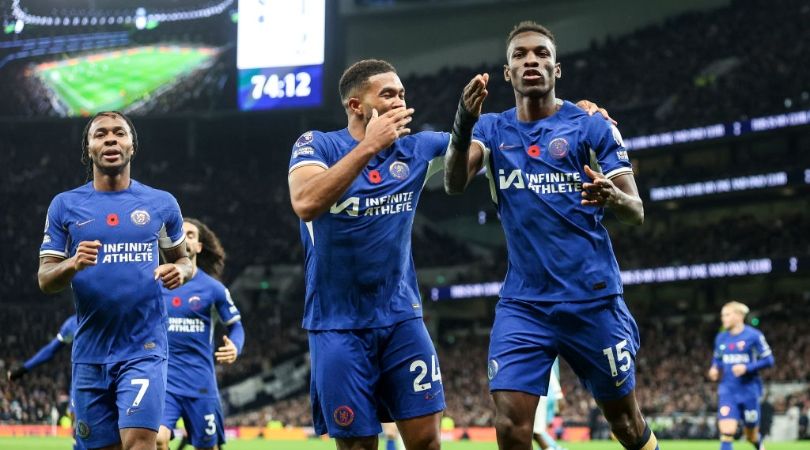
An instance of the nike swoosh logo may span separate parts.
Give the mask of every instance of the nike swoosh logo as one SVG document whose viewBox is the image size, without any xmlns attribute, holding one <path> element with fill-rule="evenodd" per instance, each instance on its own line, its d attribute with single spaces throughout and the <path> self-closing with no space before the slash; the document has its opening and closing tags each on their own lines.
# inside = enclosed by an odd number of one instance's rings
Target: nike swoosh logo
<svg viewBox="0 0 810 450">
<path fill-rule="evenodd" d="M 615 384 L 615 385 L 617 388 L 623 385 L 628 378 L 629 380 L 630 375 L 627 375 L 625 378 L 620 381 L 616 381 Z"/>
<path fill-rule="evenodd" d="M 518 145 L 508 145 L 504 143 L 502 143 L 499 145 L 499 149 L 502 150 L 515 148 L 520 146 Z"/>
<path fill-rule="evenodd" d="M 128 408 L 126 412 L 126 415 L 129 416 L 137 412 L 138 412 L 139 408 Z"/>
<path fill-rule="evenodd" d="M 90 219 L 82 222 L 78 222 L 75 224 L 79 227 L 80 227 L 94 221 L 96 219 Z"/>
</svg>

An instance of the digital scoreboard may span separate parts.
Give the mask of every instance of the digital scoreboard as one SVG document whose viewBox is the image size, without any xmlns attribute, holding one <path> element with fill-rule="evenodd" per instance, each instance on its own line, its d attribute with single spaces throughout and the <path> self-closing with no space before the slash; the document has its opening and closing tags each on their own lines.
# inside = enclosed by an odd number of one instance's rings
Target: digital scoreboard
<svg viewBox="0 0 810 450">
<path fill-rule="evenodd" d="M 237 56 L 238 84 L 238 105 L 240 110 L 246 111 L 320 106 L 322 101 L 325 36 L 325 0 L 240 0 L 238 11 Z"/>
</svg>

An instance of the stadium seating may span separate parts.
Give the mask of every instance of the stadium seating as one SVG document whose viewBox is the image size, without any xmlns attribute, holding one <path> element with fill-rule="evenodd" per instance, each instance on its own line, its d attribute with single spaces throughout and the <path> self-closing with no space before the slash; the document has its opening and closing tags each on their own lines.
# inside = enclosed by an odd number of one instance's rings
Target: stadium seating
<svg viewBox="0 0 810 450">
<path fill-rule="evenodd" d="M 569 99 L 589 98 L 610 109 L 626 136 L 729 121 L 765 114 L 810 109 L 810 66 L 793 63 L 810 60 L 808 33 L 788 18 L 810 16 L 810 6 L 799 0 L 734 0 L 727 9 L 683 15 L 562 57 L 564 72 L 558 94 Z M 225 283 L 235 282 L 248 268 L 302 264 L 299 223 L 289 207 L 286 172 L 290 147 L 300 132 L 334 122 L 316 117 L 245 116 L 241 115 L 136 117 L 141 149 L 133 164 L 133 178 L 174 193 L 186 215 L 200 218 L 219 235 L 229 255 Z M 85 182 L 79 146 L 84 120 L 16 120 L 0 121 L 0 246 L 4 257 L 0 258 L 0 372 L 25 359 L 53 337 L 62 321 L 73 311 L 69 293 L 47 298 L 36 287 L 37 254 L 47 205 L 54 194 Z M 810 256 L 810 200 L 782 189 L 717 205 L 702 202 L 693 210 L 648 202 L 647 224 L 639 228 L 623 226 L 608 215 L 607 223 L 621 268 L 625 269 L 762 257 Z M 704 378 L 710 361 L 711 343 L 718 326 L 716 303 L 693 305 L 686 309 L 635 302 L 643 345 L 638 357 L 638 395 L 646 416 L 663 421 L 658 436 L 713 437 L 716 388 Z M 441 273 L 444 267 L 466 266 L 445 282 L 484 282 L 502 279 L 506 269 L 506 254 L 484 180 L 478 179 L 471 187 L 475 192 L 451 203 L 441 189 L 424 192 L 412 244 L 417 271 Z M 810 135 L 805 129 L 777 135 L 786 142 L 720 148 L 708 145 L 688 151 L 709 154 L 724 152 L 735 155 L 722 163 L 695 162 L 686 157 L 653 163 L 670 149 L 632 155 L 640 190 L 645 197 L 651 187 L 774 170 L 810 168 Z M 304 286 L 298 278 L 287 299 L 274 298 L 258 287 L 249 287 L 234 296 L 243 313 L 247 345 L 237 364 L 216 369 L 222 387 L 268 371 L 287 356 L 306 352 L 307 336 L 299 327 Z M 435 332 L 450 415 L 460 427 L 493 425 L 494 407 L 488 395 L 486 373 L 487 333 L 470 333 L 472 325 L 462 321 L 452 326 L 438 320 Z M 799 294 L 750 298 L 776 356 L 777 366 L 765 373 L 765 382 L 810 382 L 810 340 L 806 335 L 807 296 Z M 0 382 L 0 423 L 47 423 L 54 408 L 64 413 L 69 382 L 69 351 L 63 350 L 55 360 L 14 384 Z M 405 79 L 409 102 L 418 110 L 416 129 L 448 129 L 461 88 L 476 71 L 499 72 L 499 67 L 459 67 Z M 208 112 L 229 105 L 218 93 L 234 88 L 224 63 L 219 60 L 211 70 L 182 79 L 179 88 L 150 101 L 143 113 Z M 48 93 L 25 73 L 25 65 L 14 60 L 0 74 L 0 86 L 17 86 L 0 106 L 0 115 L 55 116 Z M 307 393 L 302 393 L 250 410 L 227 415 L 228 425 L 263 426 L 273 419 L 287 425 L 311 425 Z M 562 415 L 568 425 L 588 425 L 597 436 L 606 431 L 592 401 L 565 364 L 562 377 L 567 402 Z M 777 412 L 810 409 L 810 390 L 770 398 Z M 495 111 L 512 107 L 512 96 L 506 83 L 493 84 L 485 109 Z M 485 239 L 473 241 L 458 237 L 460 217 L 476 222 L 483 215 Z M 191 31 L 176 23 L 166 32 L 180 41 Z M 784 23 L 777 33 L 759 29 L 761 22 Z M 220 42 L 214 30 L 194 42 Z M 138 44 L 151 44 L 149 36 L 135 36 Z M 423 297 L 428 303 L 430 285 L 423 283 Z M 668 421 L 677 414 L 699 419 Z M 233 49 L 225 49 L 222 57 L 233 58 Z M 634 82 L 642 72 L 649 83 Z M 707 292 L 718 285 L 706 282 Z"/>
</svg>

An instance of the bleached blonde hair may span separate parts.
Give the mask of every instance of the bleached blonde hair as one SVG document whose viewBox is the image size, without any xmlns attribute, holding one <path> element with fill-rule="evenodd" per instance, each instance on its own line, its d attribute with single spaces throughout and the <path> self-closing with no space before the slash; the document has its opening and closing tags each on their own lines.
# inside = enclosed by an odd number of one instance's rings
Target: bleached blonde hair
<svg viewBox="0 0 810 450">
<path fill-rule="evenodd" d="M 748 315 L 751 309 L 745 304 L 738 301 L 732 301 L 727 303 L 723 307 L 723 309 L 730 308 L 739 313 L 744 317 Z"/>
</svg>

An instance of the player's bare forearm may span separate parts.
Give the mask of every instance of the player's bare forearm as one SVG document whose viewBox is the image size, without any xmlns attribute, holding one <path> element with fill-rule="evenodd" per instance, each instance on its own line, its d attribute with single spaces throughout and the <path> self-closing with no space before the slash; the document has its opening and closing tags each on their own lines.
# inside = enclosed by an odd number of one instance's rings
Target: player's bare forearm
<svg viewBox="0 0 810 450">
<path fill-rule="evenodd" d="M 620 192 L 616 197 L 614 201 L 607 205 L 621 222 L 632 225 L 639 225 L 643 224 L 644 218 L 644 213 L 642 200 L 637 196 L 630 195 L 624 192 Z"/>
<path fill-rule="evenodd" d="M 444 186 L 446 194 L 458 194 L 464 191 L 468 184 L 467 161 L 469 157 L 469 147 L 466 149 L 457 149 L 451 142 L 446 153 L 444 161 Z"/>
<path fill-rule="evenodd" d="M 77 272 L 96 265 L 97 261 L 98 251 L 102 244 L 99 240 L 92 241 L 83 241 L 79 242 L 73 256 L 66 259 L 50 256 L 44 256 L 40 258 L 40 264 L 38 272 L 38 280 L 40 288 L 44 293 L 55 293 L 61 291 L 69 285 L 73 277 Z"/>
<path fill-rule="evenodd" d="M 582 182 L 582 205 L 596 207 L 603 207 L 610 208 L 620 221 L 630 224 L 639 225 L 643 223 L 644 217 L 643 205 L 638 192 L 632 173 L 624 173 L 608 180 L 602 173 L 595 171 L 585 164 L 584 168 L 585 174 L 593 182 Z"/>
<path fill-rule="evenodd" d="M 488 94 L 487 87 L 489 77 L 487 73 L 475 75 L 464 88 L 458 104 L 451 133 L 451 138 L 444 164 L 445 174 L 444 182 L 446 194 L 458 194 L 464 191 L 471 180 L 481 167 L 483 159 L 483 151 L 478 144 L 472 143 L 472 133 L 474 126 L 481 114 L 483 102 Z"/>
<path fill-rule="evenodd" d="M 193 265 L 189 257 L 185 256 L 175 261 L 174 264 L 177 266 L 181 273 L 183 284 L 187 281 L 192 277 L 193 271 Z"/>
<path fill-rule="evenodd" d="M 481 168 L 483 161 L 483 152 L 477 143 L 472 143 L 467 149 L 458 149 L 451 143 L 446 154 L 444 162 L 445 177 L 444 178 L 444 185 L 446 193 L 451 194 L 459 194 L 463 192 L 469 184 L 472 179 Z"/>
<path fill-rule="evenodd" d="M 362 142 L 327 170 L 316 166 L 303 166 L 291 172 L 289 181 L 291 201 L 294 210 L 301 220 L 310 221 L 316 218 L 328 210 L 346 191 L 356 179 L 372 158 L 380 150 L 367 143 Z"/>
<path fill-rule="evenodd" d="M 72 259 L 61 259 L 54 257 L 47 256 L 41 258 L 38 273 L 38 281 L 41 291 L 47 294 L 56 293 L 68 287 L 73 277 L 77 271 L 74 266 Z"/>
<path fill-rule="evenodd" d="M 172 289 L 178 287 L 188 281 L 193 276 L 193 265 L 188 255 L 187 248 L 184 240 L 180 244 L 168 249 L 164 249 L 163 252 L 165 259 L 170 264 L 160 265 L 156 271 L 156 277 L 161 278 L 167 288 Z"/>
</svg>

